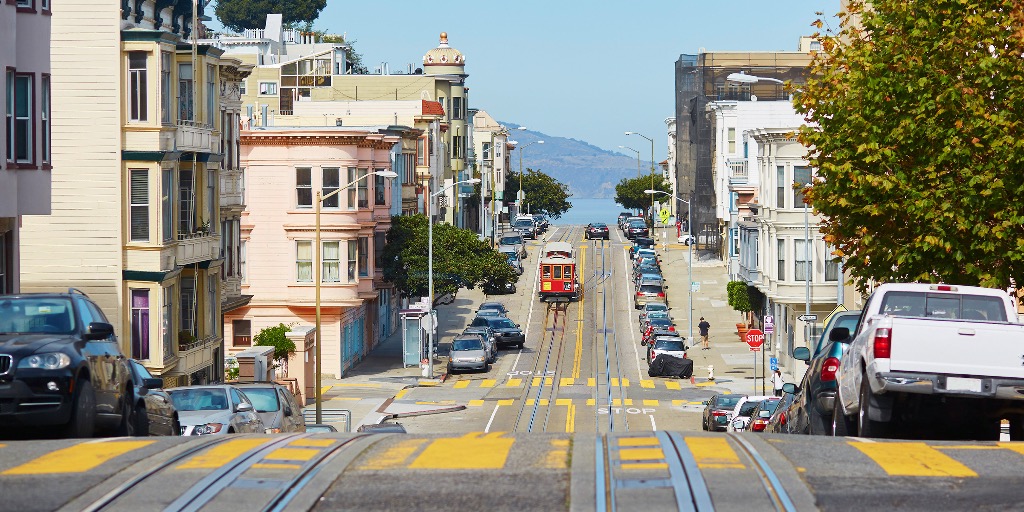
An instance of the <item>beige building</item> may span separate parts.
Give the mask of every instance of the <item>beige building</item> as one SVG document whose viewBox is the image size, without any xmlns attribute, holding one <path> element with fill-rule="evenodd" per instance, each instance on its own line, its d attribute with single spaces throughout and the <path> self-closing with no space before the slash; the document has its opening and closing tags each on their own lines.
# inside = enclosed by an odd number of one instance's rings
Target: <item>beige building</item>
<svg viewBox="0 0 1024 512">
<path fill-rule="evenodd" d="M 125 353 L 141 361 L 168 386 L 217 381 L 222 373 L 221 291 L 227 278 L 223 264 L 220 190 L 222 165 L 237 176 L 239 99 L 234 89 L 249 71 L 238 60 L 222 58 L 223 50 L 191 43 L 193 13 L 191 0 L 122 2 L 119 13 L 109 2 L 85 0 L 64 5 L 53 13 L 53 85 L 57 116 L 53 124 L 53 210 L 51 216 L 25 219 L 22 240 L 22 288 L 27 291 L 66 290 L 69 286 L 82 289 L 95 299 L 114 324 Z M 241 204 L 227 203 L 229 220 Z"/>
<path fill-rule="evenodd" d="M 50 0 L 8 0 L 0 5 L 0 70 L 4 70 L 4 80 L 0 85 L 3 96 L 0 105 L 0 138 L 3 142 L 4 156 L 0 160 L 0 295 L 20 291 L 20 226 L 23 216 L 48 215 L 51 211 L 51 180 L 52 160 L 51 129 L 52 123 L 50 57 L 51 21 Z"/>
<path fill-rule="evenodd" d="M 499 123 L 485 111 L 474 111 L 471 118 L 473 150 L 470 155 L 474 170 L 474 177 L 481 178 L 481 200 L 479 209 L 479 218 L 474 224 L 479 226 L 478 233 L 494 241 L 501 234 L 499 226 L 503 215 L 506 219 L 509 211 L 503 207 L 504 200 L 505 181 L 510 160 L 509 137 L 509 129 Z"/>
</svg>

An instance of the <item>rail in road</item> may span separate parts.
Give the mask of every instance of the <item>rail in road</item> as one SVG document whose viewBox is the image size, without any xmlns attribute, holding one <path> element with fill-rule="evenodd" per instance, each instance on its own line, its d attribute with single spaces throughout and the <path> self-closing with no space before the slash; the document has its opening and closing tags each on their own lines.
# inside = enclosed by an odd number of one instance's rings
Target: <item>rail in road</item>
<svg viewBox="0 0 1024 512">
<path fill-rule="evenodd" d="M 501 432 L 442 435 L 386 434 L 242 435 L 213 438 L 120 438 L 89 440 L 14 441 L 0 444 L 0 488 L 5 510 L 378 510 L 438 508 L 457 503 L 490 510 L 693 510 L 938 509 L 1019 509 L 1024 493 L 1018 478 L 1024 468 L 1024 442 L 954 442 L 659 431 L 532 435 Z"/>
</svg>

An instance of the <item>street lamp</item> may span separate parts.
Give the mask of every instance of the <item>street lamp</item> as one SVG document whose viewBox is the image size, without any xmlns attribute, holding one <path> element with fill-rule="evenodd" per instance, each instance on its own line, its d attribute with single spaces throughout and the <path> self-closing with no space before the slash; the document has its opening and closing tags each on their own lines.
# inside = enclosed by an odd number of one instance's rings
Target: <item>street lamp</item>
<svg viewBox="0 0 1024 512">
<path fill-rule="evenodd" d="M 692 295 L 693 290 L 692 271 L 693 248 L 694 242 L 691 234 L 692 230 L 691 225 L 691 205 L 690 201 L 681 198 L 667 192 L 652 189 L 648 189 L 643 192 L 651 195 L 653 200 L 654 194 L 660 194 L 667 195 L 679 201 L 686 202 L 688 209 L 687 232 L 688 262 L 689 267 L 688 272 L 689 280 L 688 285 L 689 309 L 688 313 L 689 333 L 689 338 L 691 344 L 693 340 L 692 330 L 693 326 Z"/>
<path fill-rule="evenodd" d="M 517 149 L 519 150 L 519 189 L 517 195 L 517 215 L 521 212 L 522 206 L 522 200 L 519 198 L 525 198 L 525 194 L 522 189 L 523 167 L 523 151 L 528 147 L 534 144 L 544 144 L 544 140 L 538 140 L 529 143 Z M 521 129 L 525 129 L 523 126 Z"/>
<path fill-rule="evenodd" d="M 785 82 L 776 78 L 755 76 L 756 75 L 749 75 L 740 71 L 739 73 L 731 73 L 726 77 L 727 81 L 739 83 L 755 83 L 759 81 L 766 81 L 781 84 L 785 84 Z"/>
<path fill-rule="evenodd" d="M 641 175 L 641 165 L 640 154 L 639 150 L 630 147 L 619 145 L 618 147 L 623 149 L 627 149 L 636 153 L 637 157 L 638 173 L 638 179 Z"/>
<path fill-rule="evenodd" d="M 321 366 L 321 342 L 322 338 L 321 331 L 321 272 L 322 268 L 321 253 L 321 224 L 320 219 L 322 202 L 336 195 L 370 176 L 379 176 L 389 179 L 397 178 L 397 173 L 387 170 L 368 173 L 322 197 L 322 190 L 318 190 L 316 196 L 315 221 L 315 377 L 316 423 L 322 423 L 322 403 L 321 386 L 322 379 Z"/>
<path fill-rule="evenodd" d="M 455 182 L 430 195 L 429 203 L 430 207 L 428 214 L 428 298 L 430 306 L 430 327 L 428 343 L 428 372 L 429 378 L 433 378 L 434 340 L 434 332 L 436 328 L 434 324 L 434 296 L 433 273 L 433 214 L 435 199 L 437 196 L 454 187 L 461 184 L 479 184 L 482 180 L 478 178 L 471 178 L 471 179 Z"/>
<path fill-rule="evenodd" d="M 651 145 L 651 186 L 653 190 L 654 184 L 655 163 L 654 156 L 654 140 L 640 133 L 626 130 L 625 135 L 638 135 L 650 141 Z M 653 230 L 655 216 L 654 207 L 654 199 L 652 194 L 651 211 L 650 215 L 651 217 L 651 224 Z"/>
</svg>

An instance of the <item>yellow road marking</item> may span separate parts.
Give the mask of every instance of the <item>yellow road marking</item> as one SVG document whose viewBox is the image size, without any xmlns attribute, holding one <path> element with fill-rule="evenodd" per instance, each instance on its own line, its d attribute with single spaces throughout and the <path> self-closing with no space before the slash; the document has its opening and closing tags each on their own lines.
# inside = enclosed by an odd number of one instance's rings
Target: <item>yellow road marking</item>
<svg viewBox="0 0 1024 512">
<path fill-rule="evenodd" d="M 328 401 L 360 401 L 361 399 L 362 398 L 352 397 L 333 397 L 327 400 Z"/>
<path fill-rule="evenodd" d="M 463 389 L 468 387 L 471 381 L 465 380 L 463 381 L 455 382 L 454 389 Z"/>
<path fill-rule="evenodd" d="M 256 463 L 252 465 L 252 468 L 257 469 L 299 469 L 303 466 L 296 464 L 267 463 Z"/>
<path fill-rule="evenodd" d="M 522 385 L 522 379 L 514 378 L 510 378 L 512 379 L 508 379 L 505 386 L 508 387 L 518 387 Z"/>
<path fill-rule="evenodd" d="M 332 439 L 311 439 L 308 438 L 304 439 L 299 439 L 291 442 L 288 446 L 305 447 L 327 447 L 333 445 L 335 441 Z"/>
<path fill-rule="evenodd" d="M 556 402 L 555 402 L 557 406 L 565 406 L 572 405 L 572 399 L 556 399 Z"/>
<path fill-rule="evenodd" d="M 114 442 L 84 443 L 61 449 L 44 455 L 26 463 L 7 470 L 0 474 L 5 475 L 30 475 L 64 473 L 82 473 L 95 468 L 106 462 L 119 456 L 154 443 L 156 441 L 118 441 Z"/>
<path fill-rule="evenodd" d="M 625 446 L 659 446 L 660 442 L 657 438 L 651 437 L 622 437 L 618 439 L 618 444 L 620 447 Z"/>
<path fill-rule="evenodd" d="M 672 400 L 672 405 L 675 406 L 680 406 L 688 404 L 690 402 L 687 400 L 683 400 L 675 399 L 677 400 Z"/>
<path fill-rule="evenodd" d="M 872 459 L 890 475 L 895 476 L 977 477 L 976 473 L 961 463 L 922 442 L 865 443 L 859 442 L 847 442 Z"/>
<path fill-rule="evenodd" d="M 439 385 L 440 383 L 437 381 L 428 380 L 424 379 L 420 379 L 417 384 L 422 387 L 434 387 Z"/>
<path fill-rule="evenodd" d="M 713 381 L 706 381 L 698 383 L 694 384 L 698 387 L 712 386 L 716 383 Z"/>
<path fill-rule="evenodd" d="M 588 378 L 587 381 L 587 386 L 590 387 L 596 387 L 596 379 L 594 378 Z"/>
<path fill-rule="evenodd" d="M 618 387 L 620 384 L 620 379 L 616 378 L 612 378 L 611 380 L 611 384 L 609 384 L 613 387 Z M 621 378 L 622 386 L 623 387 L 629 387 L 629 379 L 627 378 L 623 378 L 622 380 Z"/>
<path fill-rule="evenodd" d="M 1001 442 L 997 444 L 999 447 L 1011 450 L 1016 452 L 1024 456 L 1024 443 L 1017 442 L 1013 443 L 1013 442 L 1009 443 Z"/>
<path fill-rule="evenodd" d="M 623 404 L 623 400 L 621 399 L 613 399 L 612 402 L 612 406 L 622 406 Z M 629 406 L 633 405 L 633 400 L 631 399 L 625 399 L 625 406 Z"/>
<path fill-rule="evenodd" d="M 484 400 L 477 399 L 479 400 L 471 400 L 468 402 L 468 406 L 475 407 L 483 406 L 484 404 Z"/>
<path fill-rule="evenodd" d="M 947 446 L 933 446 L 933 448 L 940 450 L 999 450 L 1004 448 L 1000 446 L 990 445 L 949 445 Z"/>
<path fill-rule="evenodd" d="M 638 461 L 643 460 L 665 460 L 664 451 L 660 448 L 636 448 L 620 449 L 619 454 L 619 459 L 622 460 Z"/>
<path fill-rule="evenodd" d="M 268 442 L 266 439 L 236 439 L 219 444 L 199 455 L 194 456 L 187 461 L 177 466 L 176 469 L 215 469 L 223 466 L 247 451 Z"/>
<path fill-rule="evenodd" d="M 410 388 L 405 388 L 396 393 L 394 397 L 396 399 L 400 399 L 404 397 L 408 392 Z"/>
<path fill-rule="evenodd" d="M 586 400 L 586 405 L 589 406 L 595 406 L 596 404 L 596 400 L 592 398 Z"/>
<path fill-rule="evenodd" d="M 0 448 L 3 448 L 7 446 L 6 444 L 0 443 Z"/>
<path fill-rule="evenodd" d="M 680 384 L 677 382 L 667 381 L 666 383 L 665 381 L 666 388 L 670 390 L 680 390 L 681 388 Z"/>
<path fill-rule="evenodd" d="M 652 389 L 656 388 L 653 380 L 641 380 L 640 383 L 642 388 Z"/>
<path fill-rule="evenodd" d="M 512 438 L 503 438 L 504 432 L 495 432 L 487 434 L 476 432 L 458 438 L 433 440 L 409 466 L 410 469 L 499 469 L 503 468 L 509 452 L 514 442 Z"/>
<path fill-rule="evenodd" d="M 280 448 L 275 450 L 266 456 L 264 460 L 276 460 L 299 461 L 308 461 L 317 455 L 321 451 L 315 449 L 293 448 Z"/>
<path fill-rule="evenodd" d="M 574 352 L 573 366 L 571 374 L 573 378 L 578 378 L 580 373 L 583 347 L 583 334 L 582 323 L 585 299 L 585 295 L 580 293 L 580 303 L 578 309 L 578 328 L 576 332 L 576 342 Z M 580 271 L 578 275 L 585 276 L 586 250 L 586 246 L 580 247 Z"/>
<path fill-rule="evenodd" d="M 699 468 L 736 469 L 741 469 L 745 468 L 736 453 L 725 438 L 715 437 L 686 437 L 685 440 L 697 463 Z"/>
<path fill-rule="evenodd" d="M 568 439 L 558 439 L 549 441 L 551 448 L 547 453 L 543 466 L 552 469 L 563 469 L 567 467 L 569 447 L 570 443 Z"/>
<path fill-rule="evenodd" d="M 559 384 L 561 386 L 573 386 L 574 384 L 575 379 L 573 378 L 566 378 L 562 377 Z"/>
<path fill-rule="evenodd" d="M 498 400 L 498 405 L 501 406 L 510 406 L 514 404 L 514 399 L 501 399 L 503 400 Z"/>
<path fill-rule="evenodd" d="M 566 433 L 573 433 L 575 430 L 575 424 L 576 406 L 571 404 L 571 401 L 567 406 L 566 430 L 565 428 Z"/>
<path fill-rule="evenodd" d="M 406 459 L 416 452 L 420 447 L 428 442 L 428 439 L 413 439 L 409 440 L 404 440 L 389 448 L 381 454 L 359 466 L 359 470 L 375 470 L 392 469 L 404 467 Z"/>
<path fill-rule="evenodd" d="M 627 470 L 637 470 L 660 469 L 668 469 L 668 463 L 624 463 L 620 465 L 620 469 Z"/>
<path fill-rule="evenodd" d="M 383 386 L 381 384 L 367 383 L 337 383 L 332 386 L 337 387 L 365 388 L 379 388 Z"/>
<path fill-rule="evenodd" d="M 495 387 L 496 383 L 496 380 L 492 379 L 486 379 L 481 382 L 480 388 L 491 388 Z"/>
<path fill-rule="evenodd" d="M 526 406 L 532 406 L 536 403 L 535 399 L 530 398 L 532 399 L 527 399 L 525 403 Z M 548 406 L 549 404 L 549 400 L 547 399 L 540 399 L 540 405 L 543 406 Z"/>
<path fill-rule="evenodd" d="M 646 407 L 650 407 L 651 406 L 656 407 L 660 405 L 660 404 L 659 400 L 653 399 L 644 399 L 642 404 Z"/>
<path fill-rule="evenodd" d="M 329 385 L 325 385 L 327 386 L 322 386 L 320 393 L 321 397 L 325 396 L 326 394 L 333 386 Z"/>
</svg>

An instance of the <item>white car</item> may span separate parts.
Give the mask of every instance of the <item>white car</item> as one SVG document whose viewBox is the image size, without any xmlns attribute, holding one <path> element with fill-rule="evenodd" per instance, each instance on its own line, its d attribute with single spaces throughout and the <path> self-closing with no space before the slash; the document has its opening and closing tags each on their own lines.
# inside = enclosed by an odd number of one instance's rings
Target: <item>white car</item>
<svg viewBox="0 0 1024 512">
<path fill-rule="evenodd" d="M 750 420 L 750 416 L 757 407 L 758 404 L 765 400 L 772 398 L 772 396 L 749 396 L 741 399 L 736 405 L 730 416 L 731 419 L 727 429 L 728 432 L 740 432 L 745 430 Z"/>
</svg>

